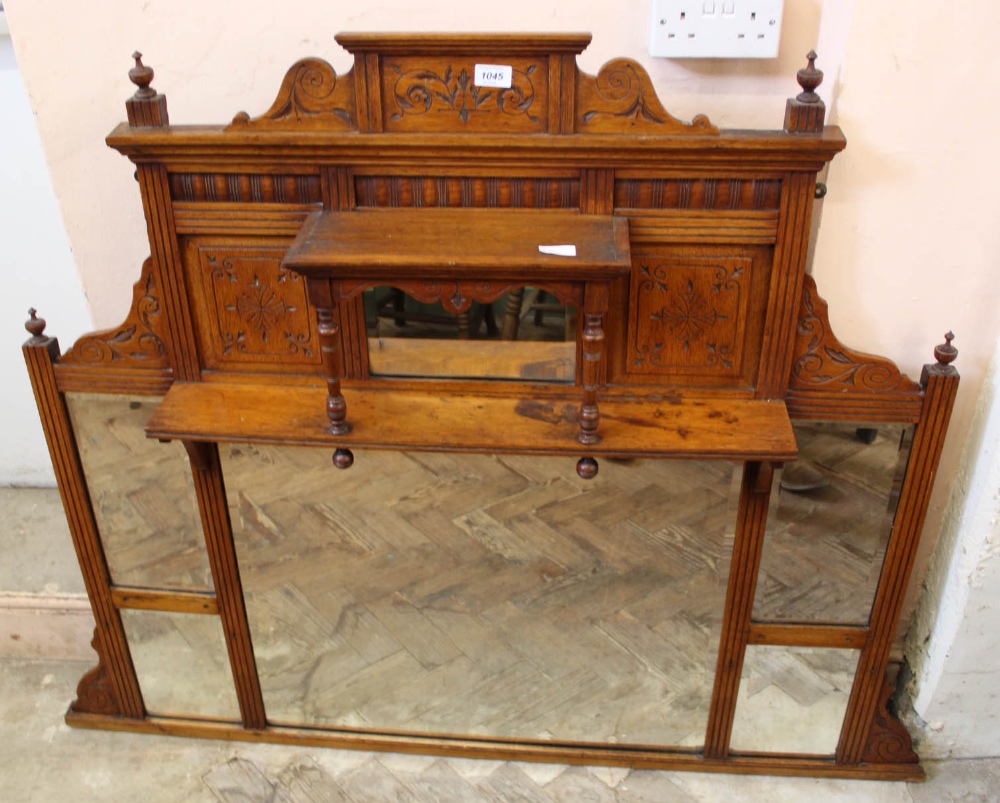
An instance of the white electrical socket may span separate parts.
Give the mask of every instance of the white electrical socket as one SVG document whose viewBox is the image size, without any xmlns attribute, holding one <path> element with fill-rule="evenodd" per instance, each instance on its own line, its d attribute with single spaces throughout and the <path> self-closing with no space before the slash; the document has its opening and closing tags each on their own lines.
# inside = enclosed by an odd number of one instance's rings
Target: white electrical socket
<svg viewBox="0 0 1000 803">
<path fill-rule="evenodd" d="M 651 0 L 652 11 L 650 39 L 650 55 L 660 57 L 683 58 L 775 58 L 778 53 L 784 0 Z"/>
</svg>

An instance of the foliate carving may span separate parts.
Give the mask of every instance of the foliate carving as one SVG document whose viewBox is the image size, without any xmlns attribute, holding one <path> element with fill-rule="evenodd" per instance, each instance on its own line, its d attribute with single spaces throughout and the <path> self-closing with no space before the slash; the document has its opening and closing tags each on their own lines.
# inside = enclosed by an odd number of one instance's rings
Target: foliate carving
<svg viewBox="0 0 1000 803">
<path fill-rule="evenodd" d="M 700 340 L 707 330 L 715 326 L 716 322 L 728 320 L 728 316 L 722 315 L 710 306 L 708 300 L 693 289 L 693 281 L 689 280 L 687 284 L 687 290 L 673 297 L 668 305 L 663 306 L 659 311 L 649 315 L 650 319 L 657 320 L 678 342 L 682 343 L 685 351 L 689 351 L 691 342 Z M 665 291 L 666 287 L 661 284 L 661 288 Z M 644 272 L 649 273 L 647 268 Z"/>
<path fill-rule="evenodd" d="M 340 80 L 331 66 L 321 59 L 308 58 L 299 61 L 287 72 L 274 102 L 268 111 L 259 117 L 251 119 L 246 112 L 240 112 L 234 118 L 231 127 L 271 130 L 294 128 L 310 128 L 328 130 L 353 130 L 357 128 L 356 119 L 355 89 L 352 74 L 345 75 Z"/>
<path fill-rule="evenodd" d="M 312 338 L 308 326 L 304 327 L 304 289 L 299 275 L 278 267 L 276 276 L 262 281 L 258 272 L 260 266 L 248 272 L 246 264 L 239 271 L 231 258 L 218 259 L 215 255 L 207 255 L 207 261 L 215 287 L 214 295 L 219 308 L 230 314 L 219 322 L 223 356 L 228 357 L 235 351 L 242 354 L 255 353 L 279 353 L 296 354 L 300 352 L 307 357 L 313 357 Z M 282 285 L 299 285 L 290 292 L 283 292 Z M 231 287 L 218 287 L 220 283 Z"/>
<path fill-rule="evenodd" d="M 98 655 L 98 665 L 85 674 L 81 679 L 77 688 L 77 699 L 71 704 L 71 710 L 78 713 L 97 714 L 115 716 L 122 713 L 120 708 L 107 672 L 102 646 L 96 627 L 91 644 Z"/>
<path fill-rule="evenodd" d="M 750 259 L 728 258 L 698 264 L 690 261 L 640 261 L 637 279 L 632 288 L 632 314 L 633 328 L 629 341 L 629 371 L 641 373 L 659 373 L 665 369 L 688 368 L 716 369 L 728 373 L 737 370 L 740 358 L 747 294 L 744 290 L 751 264 Z"/>
<path fill-rule="evenodd" d="M 911 738 L 907 730 L 889 710 L 889 702 L 894 690 L 886 677 L 883 684 L 878 707 L 875 713 L 863 758 L 863 763 L 894 764 L 919 764 L 919 756 L 913 751 Z"/>
<path fill-rule="evenodd" d="M 807 275 L 804 279 L 802 303 L 796 337 L 795 354 L 789 388 L 820 388 L 844 391 L 876 392 L 901 391 L 920 393 L 920 387 L 900 372 L 895 364 L 883 358 L 849 349 L 838 340 L 830 327 L 827 303 L 818 295 L 814 279 Z"/>
<path fill-rule="evenodd" d="M 685 123 L 666 112 L 658 98 L 648 74 L 638 63 L 629 59 L 615 59 L 605 64 L 596 77 L 581 75 L 578 87 L 577 108 L 579 112 L 578 129 L 591 133 L 719 134 L 719 130 L 703 115 L 696 116 L 691 123 Z"/>
<path fill-rule="evenodd" d="M 473 115 L 498 113 L 513 116 L 523 115 L 534 124 L 540 121 L 531 111 L 535 98 L 535 89 L 531 79 L 537 65 L 531 65 L 525 70 L 512 69 L 512 84 L 510 88 L 498 89 L 476 86 L 468 70 L 463 67 L 456 72 L 450 64 L 441 75 L 430 69 L 420 68 L 405 71 L 398 65 L 393 65 L 392 70 L 396 77 L 393 89 L 393 96 L 397 110 L 390 119 L 399 120 L 408 115 L 422 115 L 430 112 L 454 114 L 463 124 L 467 124 Z"/>
<path fill-rule="evenodd" d="M 62 359 L 63 364 L 78 363 L 90 365 L 155 369 L 170 368 L 162 335 L 163 320 L 151 261 L 148 257 L 144 262 L 139 281 L 134 285 L 132 306 L 128 318 L 120 327 L 101 331 L 81 337 Z"/>
</svg>

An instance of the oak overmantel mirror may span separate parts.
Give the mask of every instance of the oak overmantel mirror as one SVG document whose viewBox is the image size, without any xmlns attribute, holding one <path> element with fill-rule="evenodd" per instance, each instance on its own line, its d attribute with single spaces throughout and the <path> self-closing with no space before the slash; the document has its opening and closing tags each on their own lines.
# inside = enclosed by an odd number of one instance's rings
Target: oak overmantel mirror
<svg viewBox="0 0 1000 803">
<path fill-rule="evenodd" d="M 722 131 L 702 115 L 687 123 L 668 114 L 639 63 L 617 58 L 590 76 L 576 66 L 589 34 L 339 34 L 355 65 L 343 76 L 316 57 L 292 65 L 268 111 L 220 125 L 174 126 L 139 54 L 130 76 L 137 89 L 107 143 L 135 163 L 151 244 L 123 325 L 84 336 L 63 353 L 33 311 L 24 352 L 94 615 L 98 666 L 82 679 L 66 721 L 83 727 L 478 757 L 716 771 L 904 779 L 923 777 L 907 733 L 890 712 L 890 654 L 958 382 L 950 333 L 916 382 L 887 359 L 852 350 L 838 340 L 805 262 L 818 173 L 846 144 L 815 91 L 821 78 L 811 53 L 779 131 Z M 506 84 L 491 86 L 476 65 L 499 65 Z"/>
</svg>

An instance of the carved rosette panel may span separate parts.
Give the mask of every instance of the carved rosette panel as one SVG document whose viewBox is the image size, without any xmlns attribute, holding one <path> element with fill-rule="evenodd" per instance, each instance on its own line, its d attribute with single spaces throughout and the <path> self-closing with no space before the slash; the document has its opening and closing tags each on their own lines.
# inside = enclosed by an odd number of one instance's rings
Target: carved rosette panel
<svg viewBox="0 0 1000 803">
<path fill-rule="evenodd" d="M 448 207 L 481 208 L 557 208 L 580 209 L 580 182 L 578 178 L 493 177 L 412 176 L 358 176 L 354 179 L 357 207 Z"/>
<path fill-rule="evenodd" d="M 627 371 L 634 374 L 652 374 L 694 372 L 736 377 L 740 374 L 743 358 L 743 344 L 752 262 L 749 258 L 721 258 L 645 258 L 637 261 L 637 270 L 633 275 L 630 299 L 632 328 L 629 334 Z"/>
<path fill-rule="evenodd" d="M 447 312 L 458 314 L 469 310 L 473 302 L 493 303 L 511 291 L 523 286 L 519 283 L 467 280 L 412 280 L 391 282 L 392 286 L 402 291 L 421 303 L 440 302 Z M 582 304 L 582 284 L 554 283 L 537 284 L 567 306 Z M 348 299 L 380 283 L 366 280 L 340 282 L 340 295 L 341 299 Z"/>
<path fill-rule="evenodd" d="M 814 279 L 806 274 L 804 281 L 802 303 L 796 337 L 795 354 L 789 388 L 833 390 L 845 392 L 880 393 L 895 391 L 920 393 L 920 387 L 901 372 L 895 364 L 884 358 L 852 350 L 843 345 L 835 336 L 830 326 L 827 303 L 818 295 Z"/>
<path fill-rule="evenodd" d="M 475 61 L 455 61 L 431 58 L 385 57 L 383 66 L 384 126 L 386 131 L 500 131 L 512 133 L 539 133 L 548 130 L 548 71 L 540 60 L 483 58 L 478 63 L 504 64 L 513 67 L 511 88 L 480 87 L 475 82 Z"/>
<path fill-rule="evenodd" d="M 199 250 L 200 276 L 206 302 L 202 325 L 210 330 L 206 341 L 211 353 L 205 355 L 206 367 L 214 368 L 237 367 L 242 364 L 274 362 L 280 365 L 320 365 L 320 354 L 312 314 L 307 302 L 305 283 L 298 274 L 282 269 L 280 262 L 284 252 L 280 249 L 258 249 L 243 251 L 238 249 L 205 247 Z"/>
<path fill-rule="evenodd" d="M 68 353 L 61 358 L 61 363 L 121 368 L 162 370 L 170 368 L 164 344 L 164 322 L 150 257 L 144 261 L 139 281 L 134 285 L 132 307 L 126 321 L 119 327 L 90 334 L 79 339 Z"/>
<path fill-rule="evenodd" d="M 583 74 L 579 76 L 576 101 L 577 117 L 577 130 L 584 133 L 646 133 L 678 135 L 719 135 L 719 130 L 703 115 L 698 115 L 689 124 L 672 116 L 665 110 L 657 96 L 647 72 L 635 61 L 623 58 L 610 61 L 603 66 L 596 77 Z"/>
<path fill-rule="evenodd" d="M 321 59 L 307 58 L 296 63 L 287 72 L 274 102 L 269 110 L 257 118 L 250 118 L 246 112 L 238 112 L 229 128 L 260 130 L 308 129 L 338 131 L 357 129 L 355 90 L 352 73 L 339 78 L 331 66 Z"/>
</svg>

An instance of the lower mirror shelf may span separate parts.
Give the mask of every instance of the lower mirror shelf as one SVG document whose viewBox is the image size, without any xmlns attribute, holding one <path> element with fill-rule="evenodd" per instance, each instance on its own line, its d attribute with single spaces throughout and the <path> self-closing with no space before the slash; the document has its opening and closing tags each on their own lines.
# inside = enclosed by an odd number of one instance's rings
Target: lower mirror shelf
<svg viewBox="0 0 1000 803">
<path fill-rule="evenodd" d="M 145 428 L 148 437 L 164 440 L 265 443 L 361 448 L 618 457 L 675 457 L 784 462 L 795 458 L 798 448 L 784 403 L 728 398 L 678 396 L 622 400 L 614 397 L 600 400 L 600 443 L 586 446 L 577 443 L 579 397 L 522 399 L 472 394 L 436 394 L 409 390 L 345 388 L 351 433 L 335 436 L 327 433 L 326 387 L 281 386 L 231 383 L 175 383 Z"/>
</svg>

